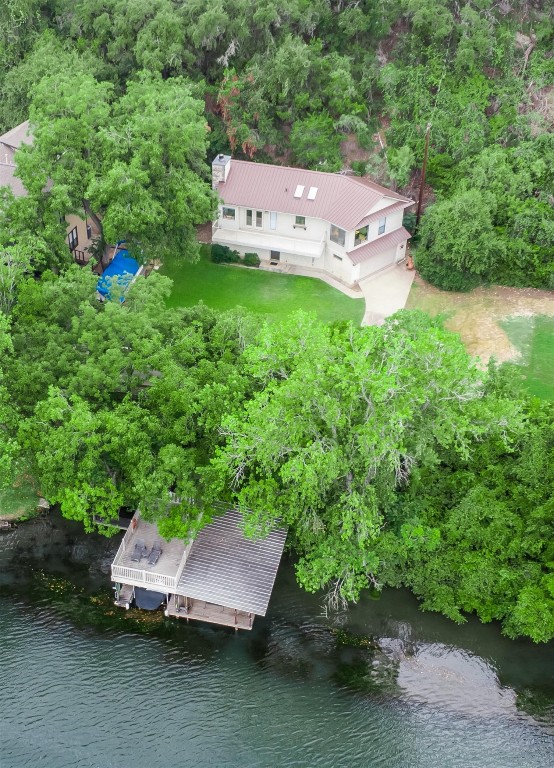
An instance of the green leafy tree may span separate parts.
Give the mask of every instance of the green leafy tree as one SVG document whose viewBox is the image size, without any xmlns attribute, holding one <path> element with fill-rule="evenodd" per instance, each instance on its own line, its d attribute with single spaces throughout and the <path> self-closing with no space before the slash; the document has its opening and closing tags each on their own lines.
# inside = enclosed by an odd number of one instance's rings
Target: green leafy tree
<svg viewBox="0 0 554 768">
<path fill-rule="evenodd" d="M 493 196 L 475 189 L 461 192 L 453 198 L 437 203 L 427 210 L 421 229 L 420 243 L 416 256 L 416 265 L 423 277 L 439 287 L 448 290 L 467 290 L 476 286 L 495 270 L 506 254 L 506 244 L 497 236 L 493 224 L 495 209 L 495 200 Z"/>
<path fill-rule="evenodd" d="M 467 459 L 445 454 L 440 464 L 424 467 L 414 475 L 409 487 L 398 498 L 389 529 L 378 543 L 384 583 L 409 586 L 421 599 L 423 609 L 439 611 L 461 624 L 468 613 L 476 613 L 483 622 L 502 621 L 504 632 L 510 636 L 524 635 L 543 643 L 554 637 L 554 615 L 552 525 L 554 514 L 551 493 L 553 478 L 553 416 L 551 403 L 540 406 L 536 402 L 528 409 L 521 429 L 516 430 L 510 449 L 501 441 L 489 440 L 477 443 L 471 456 Z"/>
<path fill-rule="evenodd" d="M 448 450 L 465 457 L 471 453 L 473 441 L 504 428 L 517 412 L 509 404 L 485 396 L 485 374 L 474 366 L 458 338 L 421 313 L 404 313 L 393 316 L 382 328 L 330 329 L 299 313 L 281 329 L 265 327 L 255 345 L 246 351 L 247 369 L 264 387 L 239 411 L 222 420 L 227 443 L 214 460 L 214 487 L 220 495 L 226 487 L 244 510 L 249 531 L 263 531 L 279 520 L 290 527 L 290 539 L 300 558 L 296 569 L 300 583 L 311 592 L 329 586 L 332 595 L 355 600 L 364 586 L 379 583 L 379 559 L 375 548 L 396 493 L 409 482 L 412 473 L 421 463 L 433 465 L 441 451 Z"/>
<path fill-rule="evenodd" d="M 302 166 L 313 169 L 327 171 L 338 171 L 342 166 L 342 159 L 340 151 L 341 138 L 335 127 L 332 118 L 327 114 L 322 113 L 311 115 L 304 119 L 296 121 L 293 125 L 290 138 L 293 151 L 297 162 Z"/>
<path fill-rule="evenodd" d="M 83 211 L 93 219 L 107 241 L 127 240 L 136 254 L 159 259 L 173 254 L 195 259 L 198 249 L 194 226 L 209 219 L 213 213 L 215 198 L 207 182 L 204 162 L 207 143 L 205 121 L 202 115 L 202 103 L 195 97 L 192 85 L 178 78 L 163 81 L 157 77 L 144 74 L 139 80 L 130 83 L 124 96 L 116 99 L 112 84 L 98 81 L 90 75 L 66 73 L 62 76 L 44 78 L 36 88 L 31 114 L 35 142 L 18 153 L 18 171 L 31 197 L 48 201 L 58 214 Z"/>
<path fill-rule="evenodd" d="M 17 413 L 14 407 L 9 389 L 5 386 L 2 363 L 13 351 L 12 342 L 10 336 L 10 328 L 8 318 L 0 311 L 0 490 L 12 480 L 12 473 L 15 459 L 19 456 L 19 446 L 14 437 L 17 420 Z"/>
</svg>

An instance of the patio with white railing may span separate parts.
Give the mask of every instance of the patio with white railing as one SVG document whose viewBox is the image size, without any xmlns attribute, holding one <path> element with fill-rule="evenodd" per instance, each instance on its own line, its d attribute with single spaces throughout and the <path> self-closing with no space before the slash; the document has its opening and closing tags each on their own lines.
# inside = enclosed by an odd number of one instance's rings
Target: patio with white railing
<svg viewBox="0 0 554 768">
<path fill-rule="evenodd" d="M 181 539 L 173 539 L 166 541 L 160 537 L 156 526 L 143 520 L 137 512 L 124 536 L 112 565 L 112 581 L 125 583 L 157 590 L 164 592 L 172 592 L 176 589 L 184 567 L 191 544 L 186 546 Z M 148 561 L 150 553 L 155 546 L 159 546 L 161 553 L 156 563 L 151 565 Z M 145 554 L 137 561 L 137 545 Z"/>
</svg>

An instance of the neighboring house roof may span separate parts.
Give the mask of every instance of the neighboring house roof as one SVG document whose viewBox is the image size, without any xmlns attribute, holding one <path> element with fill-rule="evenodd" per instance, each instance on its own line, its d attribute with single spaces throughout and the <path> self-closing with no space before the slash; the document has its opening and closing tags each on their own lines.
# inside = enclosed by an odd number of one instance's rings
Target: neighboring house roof
<svg viewBox="0 0 554 768">
<path fill-rule="evenodd" d="M 29 131 L 29 121 L 27 120 L 4 134 L 0 136 L 0 142 L 9 146 L 15 149 L 19 148 L 23 144 L 32 144 L 33 138 Z"/>
<path fill-rule="evenodd" d="M 32 136 L 29 135 L 29 120 L 15 127 L 0 137 L 0 186 L 9 186 L 16 197 L 20 197 L 28 195 L 20 179 L 15 176 L 16 165 L 15 162 L 15 151 L 23 144 L 28 144 L 32 143 Z"/>
<path fill-rule="evenodd" d="M 13 174 L 15 174 L 16 166 L 11 164 L 7 164 L 0 160 L 0 187 L 7 186 L 5 187 L 10 187 L 15 197 L 22 197 L 27 195 L 27 192 L 23 185 L 22 181 Z"/>
<path fill-rule="evenodd" d="M 367 243 L 352 250 L 347 253 L 348 257 L 354 265 L 359 264 L 366 261 L 370 258 L 384 252 L 397 246 L 411 237 L 410 233 L 403 227 L 400 228 L 380 237 L 373 241 Z"/>
<path fill-rule="evenodd" d="M 322 219 L 347 230 L 353 230 L 383 198 L 390 198 L 392 203 L 399 201 L 407 208 L 413 201 L 368 180 L 356 177 L 232 159 L 226 181 L 218 184 L 216 189 L 225 204 L 285 213 Z M 313 199 L 308 199 L 312 188 L 318 189 Z M 300 195 L 295 196 L 298 187 L 303 187 Z"/>
</svg>

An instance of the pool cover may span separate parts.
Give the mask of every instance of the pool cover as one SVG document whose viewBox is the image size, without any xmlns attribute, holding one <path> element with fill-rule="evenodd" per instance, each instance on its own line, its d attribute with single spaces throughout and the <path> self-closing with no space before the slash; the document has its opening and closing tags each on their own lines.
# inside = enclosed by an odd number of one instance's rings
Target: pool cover
<svg viewBox="0 0 554 768">
<path fill-rule="evenodd" d="M 135 259 L 130 256 L 128 250 L 121 250 L 116 255 L 99 279 L 97 285 L 98 292 L 103 296 L 109 299 L 111 298 L 110 289 L 114 280 L 116 281 L 124 293 L 139 269 L 139 265 Z"/>
</svg>

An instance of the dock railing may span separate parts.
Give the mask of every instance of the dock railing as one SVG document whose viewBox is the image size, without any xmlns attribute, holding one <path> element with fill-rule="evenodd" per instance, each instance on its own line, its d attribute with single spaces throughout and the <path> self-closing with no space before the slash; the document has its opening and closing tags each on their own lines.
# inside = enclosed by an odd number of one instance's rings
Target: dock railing
<svg viewBox="0 0 554 768">
<path fill-rule="evenodd" d="M 176 590 L 193 543 L 192 538 L 185 546 L 174 576 L 158 573 L 154 571 L 118 564 L 123 558 L 128 548 L 132 546 L 131 539 L 135 532 L 141 513 L 137 510 L 134 515 L 130 524 L 123 537 L 111 567 L 112 581 L 132 584 L 138 586 L 144 585 L 161 587 L 172 592 Z"/>
<path fill-rule="evenodd" d="M 112 580 L 124 583 L 132 583 L 136 586 L 146 585 L 162 587 L 175 591 L 178 581 L 175 577 L 125 566 L 116 565 L 112 564 Z"/>
</svg>

